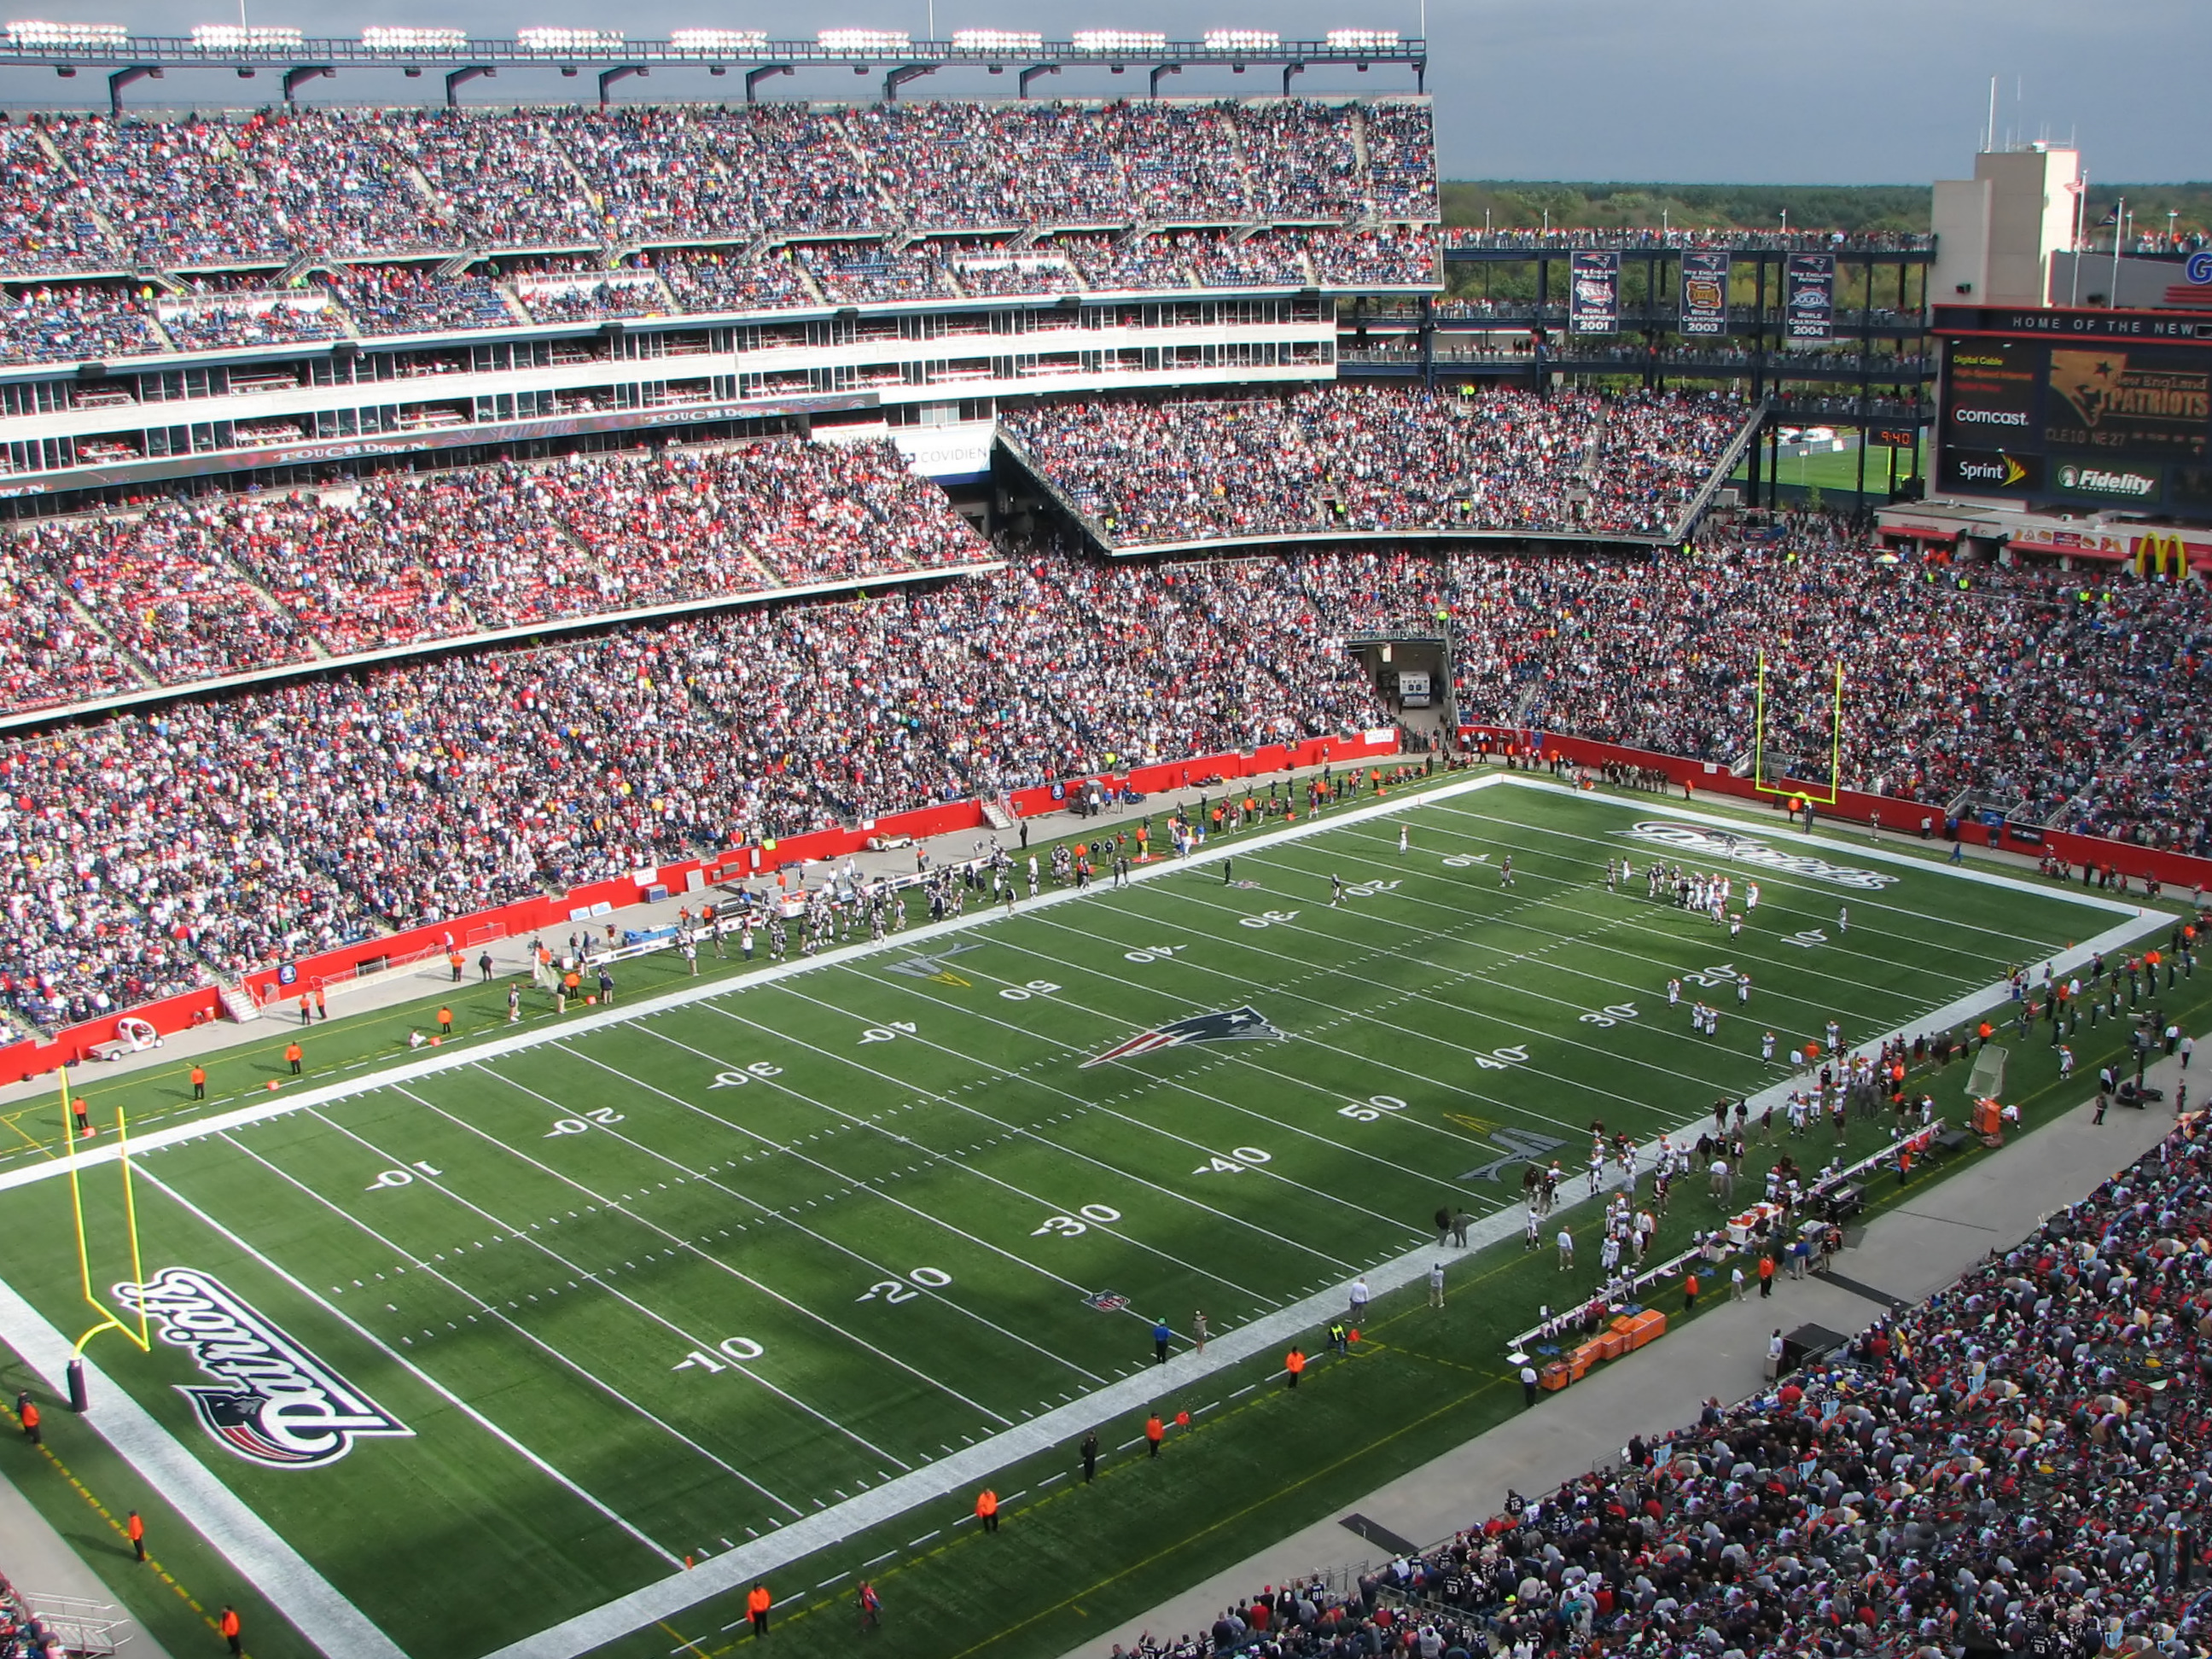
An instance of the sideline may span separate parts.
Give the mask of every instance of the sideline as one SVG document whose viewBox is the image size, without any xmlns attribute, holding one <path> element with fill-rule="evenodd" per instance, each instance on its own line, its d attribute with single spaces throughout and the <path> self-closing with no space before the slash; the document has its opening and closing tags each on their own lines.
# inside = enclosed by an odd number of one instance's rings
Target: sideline
<svg viewBox="0 0 2212 1659">
<path fill-rule="evenodd" d="M 1184 1353 L 1164 1376 L 1150 1368 L 880 1486 L 499 1649 L 489 1659 L 575 1659 L 611 1641 L 734 1589 L 920 1504 L 963 1491 L 1001 1468 L 1052 1449 L 1106 1417 L 1130 1411 L 1156 1397 L 1170 1376 L 1176 1389 L 1265 1354 L 1341 1311 L 1344 1292 L 1334 1285 L 1213 1340 L 1204 1358 Z M 88 1365 L 102 1404 L 89 1420 L 149 1481 L 319 1647 L 344 1659 L 404 1659 L 399 1650 L 118 1384 Z M 989 909 L 769 968 L 737 981 L 716 981 L 293 1095 L 134 1139 L 133 1152 L 149 1152 L 543 1046 L 831 966 L 846 966 L 1006 920 L 1002 911 Z M 1636 812 L 1642 805 L 1515 774 L 1494 773 L 1401 794 L 1132 871 L 1132 881 L 1156 880 L 1174 872 L 1500 787 L 1534 788 Z M 1946 865 L 1939 872 L 2116 914 L 2124 919 L 2053 959 L 2058 973 L 2169 921 L 2167 913 Z M 5 1281 L 0 1279 L 0 1335 L 54 1387 L 70 1358 L 68 1341 Z M 1426 1244 L 1370 1269 L 1365 1276 L 1378 1296 L 1424 1280 L 1437 1251 Z M 1923 1017 L 1946 1025 L 2007 999 L 2009 987 L 2000 981 Z M 1463 1256 L 1517 1234 L 1520 1224 L 1510 1205 L 1474 1224 Z M 1926 870 L 1925 859 L 1815 836 L 1791 842 Z M 67 1173 L 66 1161 L 0 1174 L 0 1191 Z M 1770 845 L 1738 821 L 1680 807 L 1668 818 L 1713 825 Z M 1088 890 L 1069 887 L 1026 902 L 1015 914 L 1085 897 Z M 1754 1109 L 1790 1091 L 1786 1079 L 1753 1097 Z M 112 1160 L 118 1153 L 112 1143 L 78 1159 L 82 1165 Z M 1559 1208 L 1571 1211 L 1589 1200 L 1563 1194 Z"/>
</svg>

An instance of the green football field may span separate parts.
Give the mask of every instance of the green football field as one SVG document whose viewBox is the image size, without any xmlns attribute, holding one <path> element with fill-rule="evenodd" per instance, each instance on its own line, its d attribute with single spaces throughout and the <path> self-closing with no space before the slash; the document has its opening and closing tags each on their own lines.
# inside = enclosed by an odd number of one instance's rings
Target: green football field
<svg viewBox="0 0 2212 1659">
<path fill-rule="evenodd" d="M 1505 1336 L 1595 1279 L 1522 1255 L 1517 1181 L 1531 1158 L 1582 1168 L 1595 1121 L 1646 1142 L 1791 1077 L 1759 1048 L 1794 1049 L 1838 1020 L 1849 1044 L 1953 1024 L 1997 1000 L 2008 971 L 2167 929 L 2171 917 L 2059 888 L 1942 867 L 1916 848 L 1814 838 L 1648 797 L 1598 796 L 1495 774 L 1383 800 L 1144 870 L 1133 887 L 1066 892 L 720 981 L 692 982 L 148 1133 L 132 1160 L 152 1356 L 106 1334 L 91 1349 L 100 1443 L 76 1431 L 88 1484 L 155 1493 L 172 1534 L 204 1534 L 193 1601 L 252 1598 L 256 1654 L 720 1653 L 741 1636 L 747 1588 L 773 1583 L 786 1645 L 842 1647 L 859 1577 L 885 1585 L 888 1644 L 915 1655 L 1056 1654 L 1083 1639 L 1085 1621 L 1128 1613 L 1498 1419 Z M 50 1372 L 84 1327 L 67 1182 L 52 1164 L 0 1174 L 0 1337 Z M 93 1152 L 80 1171 L 96 1289 L 131 1279 L 117 1165 Z M 1652 858 L 1731 874 L 1741 934 L 1644 896 Z M 1339 1358 L 1321 1334 L 1360 1273 L 1375 1286 L 1368 1340 Z M 2053 1064 L 2039 1035 L 2017 1048 L 2007 1097 L 2049 1092 Z M 979 1539 L 970 1509 L 987 1484 L 1006 1498 L 1007 1530 Z M 1439 1206 L 1478 1218 L 1468 1250 L 1437 1249 Z M 1662 1245 L 1712 1219 L 1701 1195 L 1676 1202 Z M 1293 1407 L 1279 1379 L 1291 1343 L 1317 1356 Z M 1428 1323 L 1421 1280 L 1444 1260 L 1455 1297 Z M 1073 1448 L 1097 1428 L 1101 1478 L 1081 1485 Z M 1838 1151 L 1825 1131 L 1789 1148 L 1814 1169 Z M 1153 1409 L 1170 1425 L 1157 1464 L 1140 1441 Z M 1692 1031 L 1692 1000 L 1720 1008 L 1717 1036 Z M 1610 893 L 1603 866 L 1625 855 L 1638 874 Z M 1930 1085 L 1956 1114 L 1964 1068 Z"/>
</svg>

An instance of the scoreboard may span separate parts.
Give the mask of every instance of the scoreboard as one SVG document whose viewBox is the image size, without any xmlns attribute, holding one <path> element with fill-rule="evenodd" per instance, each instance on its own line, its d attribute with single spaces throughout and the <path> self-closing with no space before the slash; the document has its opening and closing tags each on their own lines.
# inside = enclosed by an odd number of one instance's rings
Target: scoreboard
<svg viewBox="0 0 2212 1659">
<path fill-rule="evenodd" d="M 2212 317 L 2185 313 L 1939 307 L 1934 330 L 1944 349 L 1935 483 L 1942 491 L 2080 507 L 2131 507 L 2158 516 L 2212 522 Z"/>
</svg>

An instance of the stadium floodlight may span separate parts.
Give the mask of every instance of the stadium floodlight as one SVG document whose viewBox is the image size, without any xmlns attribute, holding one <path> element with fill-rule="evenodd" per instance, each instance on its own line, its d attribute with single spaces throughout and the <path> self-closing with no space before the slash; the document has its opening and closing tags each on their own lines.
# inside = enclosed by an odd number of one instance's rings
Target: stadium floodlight
<svg viewBox="0 0 2212 1659">
<path fill-rule="evenodd" d="M 963 29 L 953 32 L 951 44 L 956 49 L 966 51 L 1034 53 L 1042 51 L 1042 37 L 1041 33 L 987 29 Z"/>
<path fill-rule="evenodd" d="M 468 45 L 470 37 L 465 29 L 452 27 L 395 26 L 365 27 L 361 35 L 362 44 L 368 49 L 384 51 L 430 51 L 463 48 Z"/>
<path fill-rule="evenodd" d="M 526 49 L 552 52 L 568 51 L 588 51 L 599 48 L 618 47 L 625 42 L 623 32 L 556 27 L 532 27 L 518 31 L 518 43 Z"/>
<path fill-rule="evenodd" d="M 1280 35 L 1275 32 L 1240 29 L 1217 29 L 1209 31 L 1203 37 L 1203 45 L 1211 51 L 1273 51 L 1280 46 Z"/>
<path fill-rule="evenodd" d="M 193 27 L 189 39 L 192 49 L 204 51 L 283 50 L 299 48 L 304 42 L 304 32 L 297 27 L 276 26 L 245 26 L 232 24 L 210 24 Z"/>
<path fill-rule="evenodd" d="M 1354 51 L 1395 51 L 1401 42 L 1398 31 L 1349 28 L 1328 31 L 1326 43 L 1332 49 Z"/>
<path fill-rule="evenodd" d="M 1116 30 L 1089 30 L 1074 32 L 1072 43 L 1077 51 L 1103 53 L 1136 53 L 1164 51 L 1167 46 L 1167 37 L 1163 33 Z"/>
<path fill-rule="evenodd" d="M 678 51 L 700 52 L 747 53 L 766 50 L 769 36 L 760 31 L 704 28 L 690 28 L 674 31 L 670 44 Z"/>
<path fill-rule="evenodd" d="M 857 28 L 835 28 L 819 31 L 817 37 L 817 46 L 825 51 L 857 55 L 882 55 L 906 53 L 911 50 L 911 38 L 907 33 Z"/>
<path fill-rule="evenodd" d="M 5 27 L 8 44 L 21 47 L 107 48 L 121 46 L 128 41 L 128 27 L 118 24 L 94 24 L 28 20 L 9 22 Z"/>
</svg>

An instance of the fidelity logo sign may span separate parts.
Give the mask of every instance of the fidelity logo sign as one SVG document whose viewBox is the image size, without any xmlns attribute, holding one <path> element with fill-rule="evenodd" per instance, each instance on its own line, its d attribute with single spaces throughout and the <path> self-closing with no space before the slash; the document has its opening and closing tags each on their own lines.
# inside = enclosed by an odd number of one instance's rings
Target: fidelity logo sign
<svg viewBox="0 0 2212 1659">
<path fill-rule="evenodd" d="M 266 1467 L 289 1470 L 326 1466 L 344 1456 L 359 1437 L 412 1437 L 413 1432 L 210 1274 L 173 1266 L 145 1285 L 118 1283 L 113 1291 L 125 1306 L 142 1310 L 161 1327 L 161 1341 L 188 1351 L 199 1368 L 223 1386 L 179 1386 L 205 1431 L 233 1455 Z"/>
<path fill-rule="evenodd" d="M 2057 481 L 2061 489 L 2079 493 L 2144 500 L 2156 494 L 2160 482 L 2155 475 L 2136 471 L 2069 463 L 2059 466 Z"/>
</svg>

